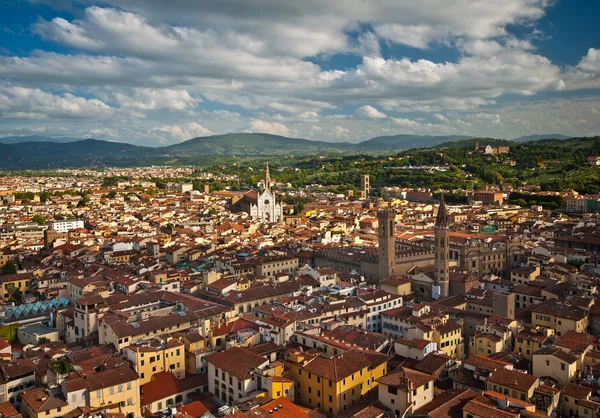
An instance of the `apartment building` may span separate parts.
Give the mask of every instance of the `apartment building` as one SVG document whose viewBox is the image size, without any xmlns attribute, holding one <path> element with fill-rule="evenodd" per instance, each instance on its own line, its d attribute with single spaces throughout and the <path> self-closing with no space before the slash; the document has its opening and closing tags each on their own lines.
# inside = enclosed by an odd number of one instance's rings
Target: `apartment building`
<svg viewBox="0 0 600 418">
<path fill-rule="evenodd" d="M 302 405 L 309 408 L 319 408 L 328 416 L 337 416 L 365 398 L 371 393 L 376 393 L 377 387 L 377 380 L 387 372 L 387 363 L 391 357 L 384 354 L 369 350 L 359 351 L 354 349 L 328 358 L 320 355 L 310 355 L 303 351 L 293 351 L 288 353 L 286 361 L 292 379 L 296 382 L 295 393 L 295 400 Z"/>
<path fill-rule="evenodd" d="M 233 347 L 225 351 L 214 353 L 205 357 L 208 364 L 208 381 L 209 391 L 214 394 L 218 400 L 226 404 L 232 405 L 251 398 L 257 395 L 257 391 L 261 389 L 258 385 L 259 379 L 255 378 L 255 374 L 257 370 L 266 368 L 269 363 L 268 359 L 252 352 L 248 350 L 237 347 Z"/>
</svg>

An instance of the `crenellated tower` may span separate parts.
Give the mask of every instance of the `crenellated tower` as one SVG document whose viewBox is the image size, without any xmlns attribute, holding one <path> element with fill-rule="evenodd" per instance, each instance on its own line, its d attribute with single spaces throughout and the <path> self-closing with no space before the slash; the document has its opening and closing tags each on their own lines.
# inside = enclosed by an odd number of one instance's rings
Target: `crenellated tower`
<svg viewBox="0 0 600 418">
<path fill-rule="evenodd" d="M 449 296 L 449 241 L 450 233 L 448 227 L 448 219 L 446 207 L 443 194 L 442 193 L 440 200 L 437 216 L 434 228 L 435 240 L 434 283 L 434 286 L 439 286 L 439 294 L 436 298 L 436 291 L 432 291 L 434 299 Z"/>
<path fill-rule="evenodd" d="M 379 210 L 377 214 L 378 222 L 378 227 L 379 259 L 378 263 L 379 271 L 379 281 L 386 279 L 394 274 L 395 261 L 395 226 L 396 210 L 386 209 L 384 210 Z"/>
</svg>

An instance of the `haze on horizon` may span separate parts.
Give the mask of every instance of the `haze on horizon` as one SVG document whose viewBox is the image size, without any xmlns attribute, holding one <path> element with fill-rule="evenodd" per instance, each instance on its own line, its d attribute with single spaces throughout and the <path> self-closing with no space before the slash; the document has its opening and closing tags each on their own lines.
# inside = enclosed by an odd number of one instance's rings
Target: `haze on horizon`
<svg viewBox="0 0 600 418">
<path fill-rule="evenodd" d="M 555 133 L 578 137 L 600 134 L 600 27 L 596 24 L 600 3 L 593 0 L 481 0 L 474 5 L 468 0 L 301 1 L 181 0 L 108 0 L 100 3 L 89 0 L 26 0 L 0 4 L 0 136 L 33 135 L 103 139 L 152 146 L 174 144 L 194 137 L 231 132 L 260 132 L 311 139 L 358 142 L 379 135 L 409 134 L 430 135 L 465 135 L 513 138 L 525 135 Z"/>
</svg>

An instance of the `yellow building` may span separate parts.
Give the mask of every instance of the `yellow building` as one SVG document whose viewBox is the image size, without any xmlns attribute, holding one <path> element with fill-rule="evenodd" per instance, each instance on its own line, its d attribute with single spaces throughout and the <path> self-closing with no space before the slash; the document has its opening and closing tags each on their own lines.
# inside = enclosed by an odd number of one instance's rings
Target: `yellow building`
<svg viewBox="0 0 600 418">
<path fill-rule="evenodd" d="M 93 374 L 86 377 L 89 391 L 89 408 L 104 408 L 123 413 L 129 418 L 139 417 L 141 406 L 140 398 L 139 379 L 137 373 L 129 367 L 117 368 Z"/>
<path fill-rule="evenodd" d="M 410 329 L 408 333 L 408 338 L 417 338 L 431 341 L 436 343 L 439 351 L 450 357 L 461 360 L 464 359 L 464 341 L 462 335 L 462 327 L 460 324 L 450 321 L 448 315 L 434 318 L 441 321 L 441 324 L 419 324 L 414 328 Z"/>
<path fill-rule="evenodd" d="M 515 348 L 513 350 L 521 354 L 529 361 L 533 361 L 533 353 L 537 352 L 548 340 L 551 335 L 554 335 L 554 330 L 550 328 L 539 326 L 526 326 L 523 330 L 516 334 L 515 339 Z"/>
<path fill-rule="evenodd" d="M 578 385 L 573 383 L 569 383 L 564 386 L 561 394 L 562 400 L 562 416 L 568 417 L 577 416 L 581 418 L 591 418 L 597 416 L 597 412 L 600 408 L 600 404 L 592 400 L 592 389 L 589 387 Z"/>
<path fill-rule="evenodd" d="M 26 391 L 21 394 L 21 411 L 24 416 L 31 418 L 45 417 L 52 418 L 57 418 L 61 417 L 70 411 L 69 405 L 65 400 L 60 390 L 58 390 L 59 396 L 54 396 L 46 387 L 36 387 L 36 388 Z"/>
<path fill-rule="evenodd" d="M 503 339 L 495 334 L 485 333 L 479 333 L 474 336 L 474 349 L 476 354 L 486 356 L 498 353 L 503 351 Z"/>
<path fill-rule="evenodd" d="M 392 294 L 401 295 L 407 295 L 411 294 L 411 281 L 397 276 L 393 276 L 381 281 L 380 282 L 380 288 L 385 291 Z"/>
<path fill-rule="evenodd" d="M 577 367 L 578 357 L 564 351 L 557 347 L 548 347 L 541 349 L 534 353 L 533 358 L 533 375 L 540 377 L 550 377 L 558 382 L 558 388 L 561 388 L 575 378 L 577 374 Z"/>
<path fill-rule="evenodd" d="M 497 392 L 524 401 L 529 402 L 533 395 L 535 390 L 539 385 L 539 381 L 538 377 L 517 371 L 505 369 L 498 369 L 491 374 L 487 381 L 487 390 Z"/>
<path fill-rule="evenodd" d="M 177 379 L 184 379 L 186 375 L 186 355 L 184 342 L 178 339 L 170 338 L 166 340 L 157 339 L 144 341 L 139 344 L 132 344 L 124 349 L 124 353 L 140 377 L 140 386 L 151 381 L 153 374 L 165 371 L 173 373 Z"/>
<path fill-rule="evenodd" d="M 310 408 L 319 408 L 329 416 L 336 416 L 349 408 L 377 389 L 377 380 L 386 373 L 388 360 L 392 357 L 378 352 L 367 350 L 362 351 L 350 350 L 341 354 L 328 358 L 318 355 L 309 355 L 305 352 L 295 351 L 288 354 L 287 364 L 291 378 L 296 382 L 295 395 L 295 402 Z"/>
<path fill-rule="evenodd" d="M 294 401 L 293 390 L 294 382 L 291 378 L 284 377 L 284 363 L 277 361 L 272 363 L 266 368 L 258 372 L 258 375 L 262 382 L 261 385 L 262 389 L 266 391 L 262 396 L 274 399 L 285 397 L 291 401 Z"/>
<path fill-rule="evenodd" d="M 576 306 L 554 300 L 550 300 L 531 309 L 532 321 L 533 324 L 548 327 L 554 330 L 557 335 L 564 335 L 569 331 L 573 331 L 581 333 L 585 333 L 588 326 L 588 312 Z"/>
<path fill-rule="evenodd" d="M 0 283 L 2 287 L 2 293 L 1 291 L 2 300 L 6 302 L 10 299 L 13 289 L 17 289 L 23 294 L 30 291 L 31 282 L 33 277 L 32 273 L 23 273 L 19 274 L 15 274 L 7 275 L 0 276 Z"/>
<path fill-rule="evenodd" d="M 216 350 L 214 348 L 206 346 L 205 339 L 198 332 L 189 331 L 190 332 L 181 335 L 185 348 L 185 352 L 186 374 L 198 374 L 207 372 L 207 364 L 203 357 L 210 354 Z"/>
</svg>

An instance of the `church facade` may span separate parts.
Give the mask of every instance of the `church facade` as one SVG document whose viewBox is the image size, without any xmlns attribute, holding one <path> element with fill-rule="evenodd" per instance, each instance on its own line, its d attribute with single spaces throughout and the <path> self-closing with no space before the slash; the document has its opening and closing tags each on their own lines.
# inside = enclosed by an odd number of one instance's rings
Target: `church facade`
<svg viewBox="0 0 600 418">
<path fill-rule="evenodd" d="M 283 220 L 283 209 L 280 203 L 277 203 L 275 193 L 271 189 L 271 179 L 268 165 L 267 165 L 264 189 L 261 191 L 252 190 L 246 193 L 237 203 L 241 211 L 249 214 L 252 218 L 257 219 L 264 220 L 268 222 L 278 222 Z"/>
</svg>

